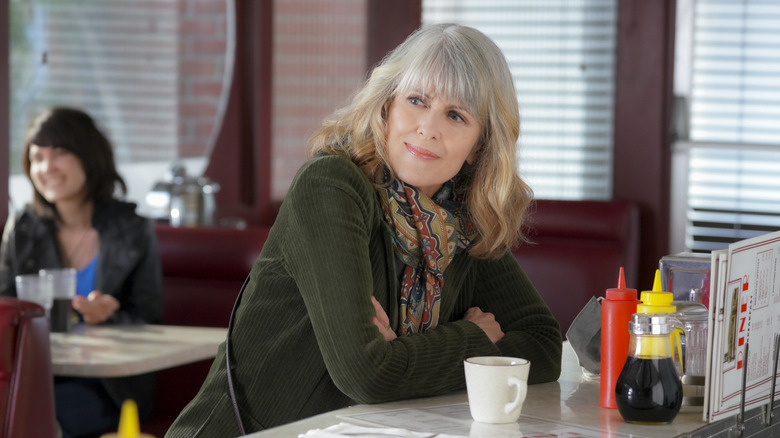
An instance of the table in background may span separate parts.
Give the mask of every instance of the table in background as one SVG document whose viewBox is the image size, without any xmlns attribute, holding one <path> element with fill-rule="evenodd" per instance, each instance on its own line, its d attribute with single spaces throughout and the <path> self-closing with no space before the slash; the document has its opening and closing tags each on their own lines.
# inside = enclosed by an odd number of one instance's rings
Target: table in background
<svg viewBox="0 0 780 438">
<path fill-rule="evenodd" d="M 120 377 L 147 373 L 215 357 L 219 344 L 225 340 L 226 328 L 155 325 L 89 325 L 79 324 L 69 333 L 51 333 L 50 337 L 53 375 L 60 376 L 100 377 Z"/>
<path fill-rule="evenodd" d="M 585 377 L 569 344 L 565 341 L 561 376 L 558 381 L 542 384 L 530 385 L 519 422 L 521 427 L 524 418 L 531 421 L 540 420 L 589 430 L 593 436 L 671 437 L 676 436 L 734 436 L 735 419 L 726 419 L 710 425 L 702 420 L 702 407 L 683 407 L 672 423 L 665 425 L 641 425 L 625 423 L 617 409 L 605 409 L 600 407 L 599 400 L 600 385 L 599 380 Z M 379 425 L 361 422 L 352 416 L 393 410 L 425 408 L 467 403 L 465 391 L 443 396 L 370 405 L 358 405 L 333 411 L 267 430 L 248 435 L 253 438 L 274 437 L 289 437 L 315 429 L 321 429 L 342 422 L 379 427 Z M 770 427 L 765 435 L 761 431 L 760 436 L 772 436 Z M 394 427 L 405 428 L 405 424 L 396 424 Z"/>
</svg>

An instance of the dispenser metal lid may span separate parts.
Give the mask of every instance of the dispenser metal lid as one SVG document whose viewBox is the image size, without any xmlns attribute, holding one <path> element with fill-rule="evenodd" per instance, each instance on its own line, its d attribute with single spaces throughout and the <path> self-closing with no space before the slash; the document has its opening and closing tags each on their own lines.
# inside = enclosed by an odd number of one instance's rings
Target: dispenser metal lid
<svg viewBox="0 0 780 438">
<path fill-rule="evenodd" d="M 635 313 L 629 323 L 629 331 L 634 334 L 643 335 L 669 335 L 672 330 L 672 320 L 671 316 L 664 314 L 649 314 Z"/>
<path fill-rule="evenodd" d="M 215 194 L 219 192 L 220 188 L 219 184 L 204 176 L 190 176 L 182 163 L 174 162 L 165 174 L 162 181 L 158 181 L 147 195 L 147 204 L 156 208 L 158 212 L 158 217 L 168 219 L 171 226 L 210 226 L 215 224 L 216 208 Z"/>
</svg>

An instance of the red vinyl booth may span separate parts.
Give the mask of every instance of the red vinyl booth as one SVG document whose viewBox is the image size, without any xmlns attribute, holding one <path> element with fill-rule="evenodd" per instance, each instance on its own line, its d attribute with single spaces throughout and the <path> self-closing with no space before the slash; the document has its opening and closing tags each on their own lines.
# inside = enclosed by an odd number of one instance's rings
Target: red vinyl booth
<svg viewBox="0 0 780 438">
<path fill-rule="evenodd" d="M 192 326 L 227 327 L 230 314 L 239 291 L 253 264 L 257 258 L 268 235 L 269 228 L 238 229 L 201 227 L 193 228 L 176 228 L 158 224 L 156 229 L 163 272 L 163 324 Z M 161 438 L 182 409 L 196 394 L 204 380 L 213 361 L 210 359 L 159 371 L 153 417 L 141 425 L 142 432 Z"/>
<path fill-rule="evenodd" d="M 527 232 L 530 243 L 522 244 L 513 249 L 513 254 L 530 278 L 560 324 L 564 338 L 572 322 L 592 297 L 604 297 L 606 288 L 616 288 L 620 266 L 624 267 L 627 287 L 636 288 L 638 278 L 640 227 L 639 208 L 633 203 L 622 201 L 586 201 L 536 200 L 529 209 Z"/>
<path fill-rule="evenodd" d="M 33 437 L 56 437 L 56 423 L 48 321 L 43 308 L 37 304 L 12 298 L 0 298 L 0 438 Z"/>
</svg>

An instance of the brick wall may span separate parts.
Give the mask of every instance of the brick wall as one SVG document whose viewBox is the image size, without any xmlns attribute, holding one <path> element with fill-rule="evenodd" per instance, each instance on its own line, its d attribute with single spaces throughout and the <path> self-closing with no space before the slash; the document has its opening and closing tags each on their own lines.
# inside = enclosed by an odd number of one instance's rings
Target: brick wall
<svg viewBox="0 0 780 438">
<path fill-rule="evenodd" d="M 223 88 L 222 83 L 225 70 L 225 52 L 228 46 L 227 41 L 226 5 L 224 1 L 204 0 L 179 0 L 179 96 L 178 109 L 180 117 L 178 126 L 179 148 L 179 157 L 196 157 L 208 154 L 216 135 L 217 120 Z"/>
<path fill-rule="evenodd" d="M 276 0 L 274 4 L 273 115 L 272 125 L 273 129 L 272 196 L 276 199 L 282 199 L 295 173 L 305 159 L 305 146 L 308 139 L 324 118 L 346 102 L 348 97 L 363 83 L 366 72 L 366 0 Z"/>
</svg>

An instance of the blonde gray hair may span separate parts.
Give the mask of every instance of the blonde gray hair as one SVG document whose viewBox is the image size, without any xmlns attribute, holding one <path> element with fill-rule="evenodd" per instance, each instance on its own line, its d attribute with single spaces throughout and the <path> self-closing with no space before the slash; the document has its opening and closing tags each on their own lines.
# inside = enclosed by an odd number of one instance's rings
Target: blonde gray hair
<svg viewBox="0 0 780 438">
<path fill-rule="evenodd" d="M 380 185 L 382 170 L 388 167 L 385 132 L 389 104 L 397 94 L 413 90 L 431 90 L 436 94 L 461 103 L 482 127 L 477 157 L 472 166 L 465 166 L 456 180 L 464 183 L 455 189 L 464 196 L 470 219 L 480 234 L 469 250 L 472 255 L 482 258 L 498 258 L 523 238 L 522 227 L 526 209 L 532 198 L 532 191 L 517 174 L 516 143 L 519 135 L 520 119 L 514 83 L 504 55 L 492 40 L 474 28 L 455 24 L 438 24 L 421 27 L 386 56 L 373 70 L 369 78 L 348 104 L 327 118 L 309 141 L 308 150 L 310 157 L 319 152 L 348 156 L 375 184 Z"/>
</svg>

